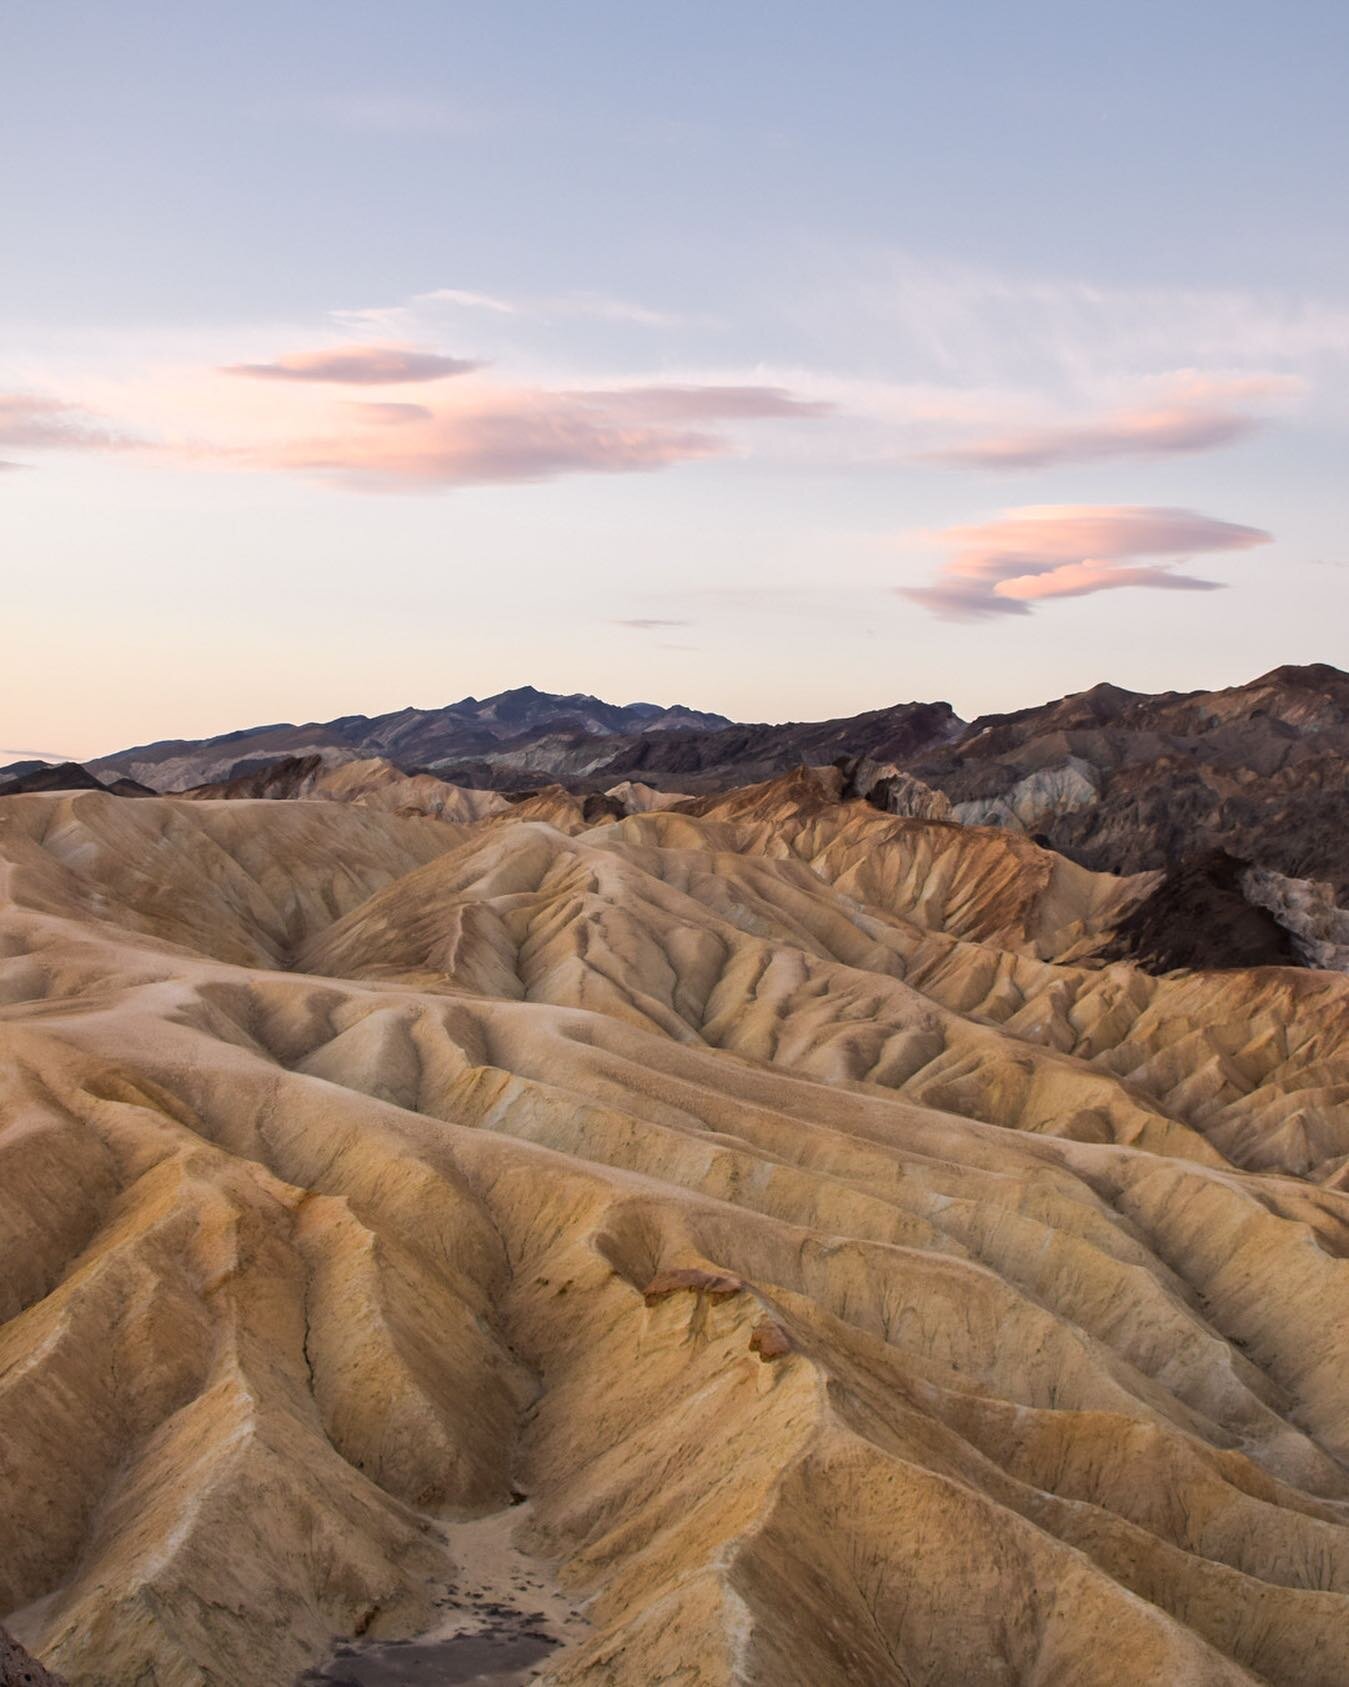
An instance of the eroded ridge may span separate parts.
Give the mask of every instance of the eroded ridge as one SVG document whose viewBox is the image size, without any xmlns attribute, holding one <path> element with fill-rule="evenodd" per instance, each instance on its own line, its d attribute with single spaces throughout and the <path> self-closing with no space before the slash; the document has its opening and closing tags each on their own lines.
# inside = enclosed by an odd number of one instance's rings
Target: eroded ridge
<svg viewBox="0 0 1349 1687">
<path fill-rule="evenodd" d="M 1020 838 L 813 800 L 790 779 L 755 793 L 593 824 L 514 810 L 459 823 L 343 804 L 39 795 L 10 798 L 0 819 L 0 1392 L 0 1616 L 32 1653 L 80 1687 L 287 1686 L 350 1641 L 374 1650 L 435 1631 L 446 1587 L 472 1578 L 476 1521 L 508 1516 L 511 1546 L 581 1614 L 538 1666 L 553 1683 L 1050 1684 L 1183 1683 L 1342 1684 L 1349 1676 L 1349 978 L 1287 968 L 1155 978 L 1096 957 L 1150 882 L 1086 874 Z"/>
</svg>

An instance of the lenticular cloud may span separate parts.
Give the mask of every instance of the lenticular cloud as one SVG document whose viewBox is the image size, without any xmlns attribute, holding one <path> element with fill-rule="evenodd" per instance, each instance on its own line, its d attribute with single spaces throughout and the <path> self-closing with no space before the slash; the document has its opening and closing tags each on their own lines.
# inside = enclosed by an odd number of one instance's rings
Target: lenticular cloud
<svg viewBox="0 0 1349 1687">
<path fill-rule="evenodd" d="M 271 362 L 224 365 L 224 373 L 256 379 L 365 386 L 429 382 L 472 372 L 482 366 L 477 362 L 399 345 L 355 345 L 284 355 Z"/>
<path fill-rule="evenodd" d="M 901 594 L 946 619 L 969 620 L 1030 613 L 1035 602 L 1058 597 L 1077 597 L 1128 586 L 1187 591 L 1221 590 L 1221 583 L 1181 572 L 1195 554 L 1245 550 L 1270 541 L 1269 533 L 1174 507 L 1047 505 L 1013 509 L 987 523 L 948 528 L 937 536 L 950 555 L 931 585 L 899 589 Z"/>
</svg>

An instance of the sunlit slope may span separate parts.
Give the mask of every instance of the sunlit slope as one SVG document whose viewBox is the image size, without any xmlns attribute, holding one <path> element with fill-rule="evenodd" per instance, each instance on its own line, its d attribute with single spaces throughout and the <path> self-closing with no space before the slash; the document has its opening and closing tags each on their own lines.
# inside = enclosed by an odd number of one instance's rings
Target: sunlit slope
<svg viewBox="0 0 1349 1687">
<path fill-rule="evenodd" d="M 1342 1683 L 1349 1678 L 1349 1079 L 1345 977 L 1284 969 L 1163 979 L 1080 963 L 1139 887 L 1058 867 L 1026 840 L 821 804 L 781 786 L 716 813 L 651 813 L 574 832 L 508 813 L 467 828 L 341 804 L 33 796 L 0 807 L 0 1484 L 0 1617 L 53 1668 L 96 1687 L 287 1683 L 339 1633 L 414 1633 L 452 1570 L 436 1519 L 493 1511 L 531 1494 L 530 1541 L 588 1603 L 591 1636 L 548 1665 L 557 1683 L 943 1684 Z"/>
</svg>

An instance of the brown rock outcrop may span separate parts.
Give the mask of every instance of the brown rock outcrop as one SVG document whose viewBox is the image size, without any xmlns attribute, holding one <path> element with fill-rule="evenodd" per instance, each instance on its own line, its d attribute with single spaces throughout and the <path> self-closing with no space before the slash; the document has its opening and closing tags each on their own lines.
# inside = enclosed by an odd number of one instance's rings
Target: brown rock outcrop
<svg viewBox="0 0 1349 1687">
<path fill-rule="evenodd" d="M 714 1301 L 731 1297 L 742 1292 L 744 1285 L 736 1278 L 698 1268 L 674 1268 L 659 1272 L 648 1282 L 643 1291 L 644 1300 L 649 1306 L 677 1292 L 690 1292 L 705 1296 Z"/>
<path fill-rule="evenodd" d="M 4 1628 L 0 1626 L 0 1687 L 66 1687 L 64 1680 L 48 1671 L 21 1646 Z"/>
<path fill-rule="evenodd" d="M 751 1334 L 750 1350 L 757 1353 L 763 1362 L 769 1362 L 786 1356 L 793 1350 L 789 1334 L 779 1321 L 769 1318 L 763 1318 L 756 1323 Z"/>
</svg>

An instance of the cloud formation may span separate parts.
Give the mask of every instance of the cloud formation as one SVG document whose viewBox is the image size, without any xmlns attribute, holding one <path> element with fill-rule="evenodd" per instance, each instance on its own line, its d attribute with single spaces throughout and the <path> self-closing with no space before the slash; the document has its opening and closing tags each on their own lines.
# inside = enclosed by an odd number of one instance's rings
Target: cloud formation
<svg viewBox="0 0 1349 1687">
<path fill-rule="evenodd" d="M 739 450 L 746 429 L 765 421 L 801 421 L 827 415 L 832 406 L 775 385 L 684 382 L 561 388 L 508 381 L 486 367 L 392 340 L 293 353 L 270 362 L 196 367 L 170 364 L 105 389 L 134 423 L 134 432 L 116 433 L 88 409 L 54 397 L 0 392 L 0 466 L 11 454 L 5 446 L 99 449 L 138 445 L 142 462 L 312 474 L 352 488 L 375 490 L 446 488 L 546 480 L 573 473 L 638 473 Z"/>
<path fill-rule="evenodd" d="M 325 383 L 364 386 L 432 382 L 469 373 L 481 367 L 478 362 L 387 343 L 336 347 L 319 351 L 288 354 L 271 362 L 224 365 L 224 373 L 252 378 L 291 382 Z"/>
<path fill-rule="evenodd" d="M 507 387 L 483 379 L 456 386 L 434 402 L 413 406 L 347 404 L 326 431 L 252 447 L 231 455 L 254 466 L 318 473 L 359 488 L 380 489 L 481 485 L 545 480 L 572 473 L 620 473 L 650 470 L 727 453 L 732 443 L 709 424 L 774 419 L 811 419 L 828 413 L 830 406 L 798 398 L 783 389 L 752 386 L 648 386 L 619 389 L 551 390 Z"/>
<path fill-rule="evenodd" d="M 687 627 L 694 623 L 685 619 L 641 617 L 634 618 L 615 618 L 610 623 L 614 625 L 635 630 L 658 630 Z"/>
<path fill-rule="evenodd" d="M 1044 467 L 1122 457 L 1153 456 L 1202 451 L 1228 444 L 1254 431 L 1259 424 L 1254 417 L 1233 412 L 1202 412 L 1176 408 L 1116 412 L 1099 423 L 1016 431 L 930 454 L 929 459 L 954 467 L 974 467 L 998 470 Z"/>
<path fill-rule="evenodd" d="M 60 764 L 76 759 L 66 754 L 26 748 L 18 748 L 0 747 L 0 769 L 10 762 L 21 761 L 41 761 L 54 764 Z"/>
<path fill-rule="evenodd" d="M 348 410 L 358 418 L 381 422 L 387 425 L 401 425 L 433 419 L 435 412 L 425 404 L 407 402 L 349 401 Z"/>
<path fill-rule="evenodd" d="M 1243 406 L 1292 391 L 1298 384 L 1282 377 L 1254 376 L 1223 379 L 1187 372 L 1168 379 L 1152 403 L 1114 410 L 1098 420 L 1052 426 L 1015 429 L 928 454 L 928 460 L 951 466 L 998 470 L 1027 469 L 1119 458 L 1162 456 L 1198 452 L 1228 444 L 1257 430 L 1263 418 Z"/>
<path fill-rule="evenodd" d="M 441 288 L 415 295 L 415 302 L 452 305 L 459 308 L 483 310 L 494 314 L 515 315 L 520 314 L 520 306 L 514 302 L 501 297 L 468 290 L 452 288 Z"/>
<path fill-rule="evenodd" d="M 817 294 L 827 299 L 828 327 L 850 344 L 872 350 L 881 334 L 894 361 L 919 378 L 991 383 L 1003 386 L 1045 385 L 1054 375 L 1076 388 L 1084 381 L 1193 365 L 1220 369 L 1328 365 L 1337 370 L 1349 349 L 1349 306 L 1333 294 L 1319 297 L 1300 290 L 1117 286 L 929 260 L 898 252 L 878 271 L 861 253 L 835 252 L 832 292 L 817 282 Z"/>
<path fill-rule="evenodd" d="M 512 298 L 455 288 L 439 288 L 415 295 L 413 304 L 445 305 L 506 315 L 544 318 L 568 318 L 632 324 L 645 327 L 666 328 L 679 326 L 687 320 L 682 315 L 653 308 L 638 302 L 592 291 L 582 291 L 537 297 Z"/>
<path fill-rule="evenodd" d="M 783 387 L 765 386 L 662 385 L 573 391 L 564 396 L 614 415 L 631 415 L 649 419 L 698 421 L 821 417 L 833 413 L 835 406 L 828 401 L 801 399 Z"/>
<path fill-rule="evenodd" d="M 1176 571 L 1195 554 L 1246 550 L 1270 541 L 1269 533 L 1176 508 L 1131 506 L 1049 505 L 1014 508 L 988 523 L 948 528 L 936 536 L 951 554 L 932 585 L 899 589 L 900 594 L 947 620 L 970 620 L 1029 614 L 1033 603 L 1057 597 L 1078 597 L 1126 587 L 1189 591 L 1220 590 L 1222 584 Z"/>
<path fill-rule="evenodd" d="M 115 450 L 134 443 L 80 405 L 45 396 L 22 393 L 0 393 L 0 446 L 25 449 Z M 19 464 L 6 464 L 11 468 L 23 467 Z"/>
</svg>

